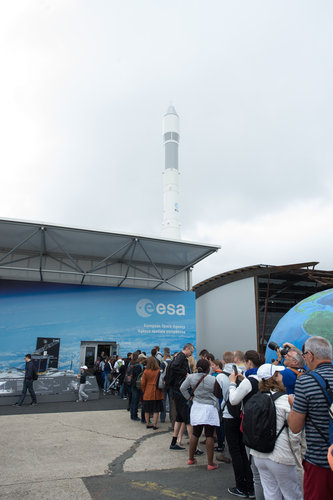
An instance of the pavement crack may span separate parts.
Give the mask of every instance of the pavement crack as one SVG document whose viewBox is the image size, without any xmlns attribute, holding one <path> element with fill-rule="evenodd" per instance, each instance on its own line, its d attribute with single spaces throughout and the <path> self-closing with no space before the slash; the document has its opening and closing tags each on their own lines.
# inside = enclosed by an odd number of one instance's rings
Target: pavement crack
<svg viewBox="0 0 333 500">
<path fill-rule="evenodd" d="M 103 432 L 93 429 L 80 428 L 82 429 L 80 430 L 87 432 L 98 435 L 105 436 L 105 437 L 118 439 L 127 440 L 132 442 L 135 441 L 135 438 L 131 438 L 124 436 L 114 435 Z M 61 422 L 64 427 L 72 428 L 73 429 L 77 429 L 77 426 Z"/>
<path fill-rule="evenodd" d="M 131 447 L 118 457 L 111 462 L 108 466 L 106 470 L 106 474 L 117 474 L 124 472 L 123 468 L 125 462 L 133 456 L 136 452 L 138 448 L 143 442 L 147 440 L 155 437 L 162 434 L 168 434 L 169 431 L 162 431 L 152 434 L 147 434 L 139 438 L 133 443 Z"/>
</svg>

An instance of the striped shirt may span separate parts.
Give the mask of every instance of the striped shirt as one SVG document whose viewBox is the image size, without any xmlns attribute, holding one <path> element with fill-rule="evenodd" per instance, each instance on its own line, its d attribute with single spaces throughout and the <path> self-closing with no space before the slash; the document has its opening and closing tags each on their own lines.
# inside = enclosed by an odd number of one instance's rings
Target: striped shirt
<svg viewBox="0 0 333 500">
<path fill-rule="evenodd" d="M 327 457 L 329 420 L 328 403 L 315 379 L 307 374 L 304 374 L 297 379 L 295 386 L 295 398 L 293 406 L 293 410 L 299 413 L 307 415 L 305 424 L 307 448 L 304 459 L 313 464 L 325 468 L 329 468 Z M 333 388 L 333 365 L 328 363 L 323 363 L 317 367 L 314 371 L 321 375 L 324 379 L 328 381 L 330 388 Z M 317 426 L 327 438 L 326 442 L 314 426 L 311 420 L 313 420 Z"/>
</svg>

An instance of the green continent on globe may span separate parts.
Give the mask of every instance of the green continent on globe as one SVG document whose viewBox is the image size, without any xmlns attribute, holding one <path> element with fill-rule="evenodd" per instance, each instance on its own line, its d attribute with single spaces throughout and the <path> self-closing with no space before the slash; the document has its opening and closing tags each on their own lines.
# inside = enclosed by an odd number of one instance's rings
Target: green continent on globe
<svg viewBox="0 0 333 500">
<path fill-rule="evenodd" d="M 332 289 L 331 289 L 316 293 L 304 299 L 300 302 L 294 307 L 295 311 L 301 313 L 306 312 L 306 309 L 301 306 L 305 305 L 304 306 L 308 303 L 315 303 L 324 296 L 332 294 Z"/>
<path fill-rule="evenodd" d="M 313 311 L 309 316 L 305 322 L 303 323 L 303 327 L 307 334 L 311 336 L 321 336 L 327 339 L 333 346 L 333 312 L 327 311 Z"/>
</svg>

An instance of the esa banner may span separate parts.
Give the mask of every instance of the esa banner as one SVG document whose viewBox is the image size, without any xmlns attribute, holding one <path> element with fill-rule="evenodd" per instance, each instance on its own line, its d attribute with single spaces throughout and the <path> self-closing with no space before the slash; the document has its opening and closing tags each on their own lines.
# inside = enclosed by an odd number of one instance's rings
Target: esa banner
<svg viewBox="0 0 333 500">
<path fill-rule="evenodd" d="M 71 285 L 37 282 L 28 282 L 0 280 L 0 369 L 7 369 L 11 367 L 22 367 L 24 354 L 34 352 L 38 338 L 60 338 L 60 347 L 58 369 L 69 369 L 78 366 L 81 341 L 116 341 L 119 345 L 120 353 L 124 355 L 137 349 L 150 353 L 151 348 L 157 345 L 170 348 L 171 352 L 180 350 L 187 341 L 195 344 L 196 333 L 195 324 L 195 292 L 180 292 L 139 289 Z"/>
</svg>

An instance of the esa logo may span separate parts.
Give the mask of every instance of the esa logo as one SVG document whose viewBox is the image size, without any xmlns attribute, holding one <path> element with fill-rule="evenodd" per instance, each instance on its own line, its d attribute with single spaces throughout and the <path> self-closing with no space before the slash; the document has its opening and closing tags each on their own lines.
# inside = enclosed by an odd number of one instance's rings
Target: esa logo
<svg viewBox="0 0 333 500">
<path fill-rule="evenodd" d="M 148 318 L 155 312 L 160 315 L 168 314 L 172 316 L 175 315 L 181 316 L 185 316 L 185 306 L 182 304 L 174 305 L 176 304 L 166 304 L 160 303 L 155 306 L 153 302 L 149 299 L 142 299 L 137 302 L 136 309 L 138 315 L 144 318 Z"/>
</svg>

